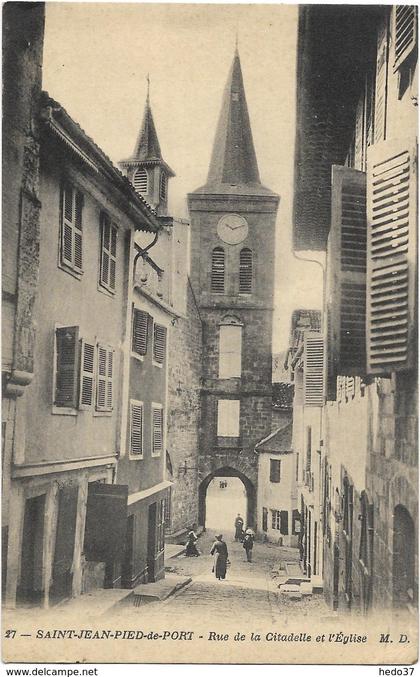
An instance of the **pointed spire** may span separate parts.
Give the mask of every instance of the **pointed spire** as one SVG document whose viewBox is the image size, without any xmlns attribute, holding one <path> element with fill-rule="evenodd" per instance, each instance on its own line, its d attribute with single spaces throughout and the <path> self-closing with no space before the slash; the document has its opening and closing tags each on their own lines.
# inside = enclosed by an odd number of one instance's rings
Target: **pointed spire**
<svg viewBox="0 0 420 677">
<path fill-rule="evenodd" d="M 150 77 L 147 73 L 147 94 L 143 120 L 134 150 L 133 154 L 130 159 L 142 161 L 147 160 L 161 160 L 162 158 L 160 146 L 154 122 L 150 104 Z"/>
<path fill-rule="evenodd" d="M 206 186 L 213 184 L 244 185 L 255 184 L 260 185 L 260 180 L 245 94 L 238 48 L 236 43 L 235 54 L 223 97 L 222 106 L 217 128 Z"/>
</svg>

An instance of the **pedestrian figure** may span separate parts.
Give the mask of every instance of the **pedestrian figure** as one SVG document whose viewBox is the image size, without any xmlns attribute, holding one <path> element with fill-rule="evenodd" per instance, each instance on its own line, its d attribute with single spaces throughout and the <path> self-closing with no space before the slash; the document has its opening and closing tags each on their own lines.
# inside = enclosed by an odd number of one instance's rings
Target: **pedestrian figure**
<svg viewBox="0 0 420 677">
<path fill-rule="evenodd" d="M 235 541 L 241 541 L 242 539 L 244 521 L 240 514 L 239 512 L 236 518 L 234 523 L 235 529 Z"/>
<path fill-rule="evenodd" d="M 226 575 L 226 571 L 228 559 L 228 551 L 226 543 L 223 541 L 223 537 L 220 533 L 220 535 L 216 536 L 216 539 L 211 549 L 210 554 L 214 556 L 214 563 L 212 571 L 215 573 L 216 578 L 220 580 L 224 580 Z"/>
<path fill-rule="evenodd" d="M 196 546 L 196 543 L 198 539 L 194 531 L 190 531 L 188 535 L 188 539 L 186 545 L 186 556 L 189 557 L 198 557 L 200 554 Z"/>
<path fill-rule="evenodd" d="M 243 540 L 243 548 L 245 549 L 247 560 L 248 562 L 252 562 L 252 552 L 254 541 L 254 533 L 251 529 L 247 529 Z"/>
</svg>

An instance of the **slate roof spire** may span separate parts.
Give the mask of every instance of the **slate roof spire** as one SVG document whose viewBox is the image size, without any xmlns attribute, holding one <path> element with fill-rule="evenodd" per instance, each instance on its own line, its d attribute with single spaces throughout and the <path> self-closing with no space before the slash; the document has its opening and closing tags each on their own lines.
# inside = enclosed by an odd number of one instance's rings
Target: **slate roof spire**
<svg viewBox="0 0 420 677">
<path fill-rule="evenodd" d="M 147 94 L 142 124 L 139 132 L 134 150 L 130 159 L 139 161 L 150 160 L 162 160 L 162 156 L 159 142 L 153 118 L 150 102 L 150 78 L 148 73 L 147 78 Z"/>
<path fill-rule="evenodd" d="M 243 81 L 238 47 L 236 46 L 234 57 L 223 96 L 222 105 L 216 132 L 207 182 L 212 183 L 244 184 L 253 183 L 260 183 L 260 179 L 250 123 Z"/>
<path fill-rule="evenodd" d="M 272 194 L 270 190 L 261 185 L 258 166 L 252 134 L 243 80 L 239 53 L 237 43 L 234 56 L 223 96 L 221 109 L 215 136 L 213 148 L 206 185 L 194 192 L 211 193 Z"/>
</svg>

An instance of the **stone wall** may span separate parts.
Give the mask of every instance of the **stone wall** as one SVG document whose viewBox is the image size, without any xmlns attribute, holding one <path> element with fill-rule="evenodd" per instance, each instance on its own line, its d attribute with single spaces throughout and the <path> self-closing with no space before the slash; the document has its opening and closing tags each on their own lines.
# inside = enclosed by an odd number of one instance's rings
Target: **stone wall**
<svg viewBox="0 0 420 677">
<path fill-rule="evenodd" d="M 188 281 L 187 296 L 187 313 L 185 317 L 178 318 L 171 330 L 168 383 L 167 449 L 169 456 L 167 467 L 167 478 L 174 482 L 171 491 L 171 523 L 167 527 L 167 534 L 170 540 L 190 527 L 198 521 L 198 460 L 200 417 L 200 392 L 202 357 L 202 327 L 199 313 L 192 290 Z"/>
</svg>

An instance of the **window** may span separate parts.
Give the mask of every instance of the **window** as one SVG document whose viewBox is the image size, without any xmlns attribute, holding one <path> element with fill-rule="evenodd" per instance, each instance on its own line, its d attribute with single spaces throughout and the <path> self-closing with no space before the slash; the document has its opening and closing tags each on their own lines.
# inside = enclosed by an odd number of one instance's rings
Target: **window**
<svg viewBox="0 0 420 677">
<path fill-rule="evenodd" d="M 378 31 L 377 40 L 377 55 L 376 70 L 375 93 L 374 130 L 374 140 L 375 144 L 386 138 L 387 109 L 388 81 L 388 68 L 389 36 L 389 15 L 388 10 L 382 20 Z"/>
<path fill-rule="evenodd" d="M 272 529 L 276 530 L 280 530 L 280 511 L 275 510 L 271 510 L 272 516 Z"/>
<path fill-rule="evenodd" d="M 89 409 L 95 405 L 97 411 L 111 412 L 113 408 L 113 387 L 114 351 L 112 347 L 101 345 L 83 338 L 79 339 L 79 327 L 65 327 L 56 329 L 55 335 L 56 345 L 55 393 L 54 406 L 85 410 Z"/>
<path fill-rule="evenodd" d="M 135 400 L 130 400 L 130 454 L 139 458 L 143 458 L 143 403 Z"/>
<path fill-rule="evenodd" d="M 212 252 L 211 271 L 211 292 L 223 294 L 225 290 L 225 254 L 224 249 L 220 247 L 216 247 Z"/>
<path fill-rule="evenodd" d="M 241 376 L 242 329 L 242 326 L 234 325 L 221 325 L 219 332 L 219 378 L 233 378 Z"/>
<path fill-rule="evenodd" d="M 288 511 L 271 510 L 272 516 L 272 529 L 277 530 L 283 535 L 288 535 Z"/>
<path fill-rule="evenodd" d="M 116 274 L 116 258 L 117 236 L 117 226 L 111 222 L 108 216 L 102 213 L 101 218 L 101 251 L 100 274 L 100 284 L 111 292 L 115 292 Z"/>
<path fill-rule="evenodd" d="M 240 400 L 218 400 L 217 436 L 222 437 L 239 437 L 240 427 L 239 423 L 240 415 Z"/>
<path fill-rule="evenodd" d="M 239 280 L 239 293 L 244 294 L 248 294 L 252 293 L 253 270 L 252 251 L 247 248 L 243 248 L 240 253 Z"/>
<path fill-rule="evenodd" d="M 160 178 L 160 197 L 162 200 L 166 200 L 167 194 L 167 177 L 165 173 L 161 171 Z"/>
<path fill-rule="evenodd" d="M 74 326 L 66 327 L 56 329 L 55 336 L 56 346 L 55 387 L 54 404 L 58 407 L 68 407 L 73 408 L 77 407 L 78 381 L 79 348 L 78 327 Z"/>
<path fill-rule="evenodd" d="M 98 347 L 97 372 L 97 386 L 96 409 L 99 411 L 112 411 L 113 405 L 113 376 L 114 352 L 111 348 L 99 344 Z"/>
<path fill-rule="evenodd" d="M 83 194 L 68 183 L 63 186 L 62 193 L 61 230 L 61 263 L 71 268 L 78 273 L 82 273 L 82 230 Z"/>
<path fill-rule="evenodd" d="M 164 518 L 165 526 L 165 530 L 170 528 L 171 524 L 171 520 L 172 514 L 171 510 L 172 504 L 172 487 L 168 487 L 166 494 L 165 503 Z"/>
<path fill-rule="evenodd" d="M 167 332 L 166 327 L 158 324 L 154 324 L 153 355 L 154 361 L 160 364 L 164 362 L 166 351 L 166 336 Z"/>
<path fill-rule="evenodd" d="M 135 171 L 133 179 L 133 183 L 135 190 L 141 194 L 147 194 L 148 190 L 148 175 L 146 169 L 142 168 L 139 168 Z"/>
<path fill-rule="evenodd" d="M 274 483 L 278 483 L 280 482 L 281 474 L 281 461 L 276 459 L 270 459 L 270 482 Z"/>
<path fill-rule="evenodd" d="M 148 326 L 149 322 L 149 315 L 145 312 L 134 308 L 133 311 L 132 336 L 132 351 L 137 354 L 143 356 L 147 353 Z"/>
<path fill-rule="evenodd" d="M 153 403 L 152 406 L 152 456 L 160 456 L 163 449 L 163 410 L 162 405 Z"/>
</svg>

